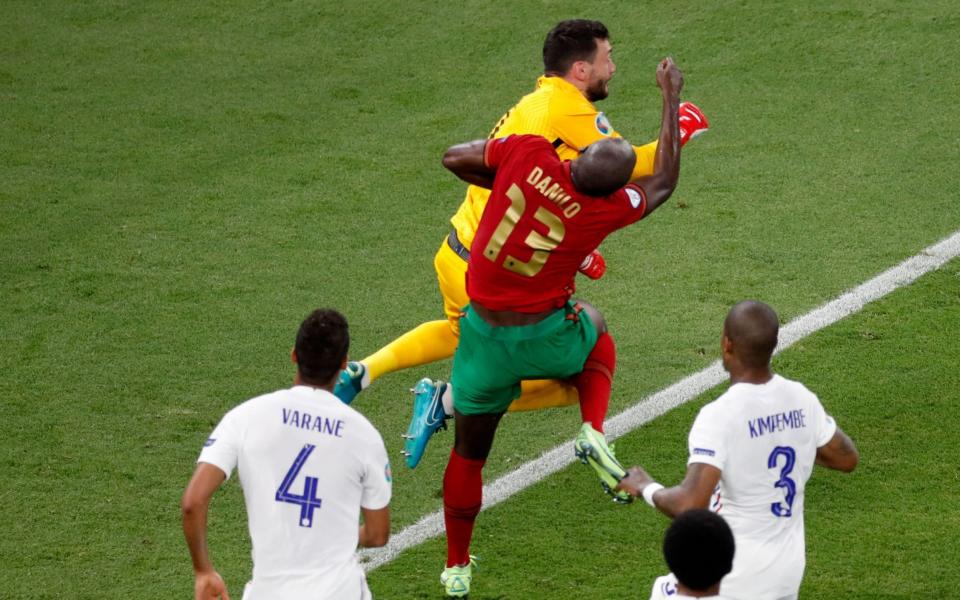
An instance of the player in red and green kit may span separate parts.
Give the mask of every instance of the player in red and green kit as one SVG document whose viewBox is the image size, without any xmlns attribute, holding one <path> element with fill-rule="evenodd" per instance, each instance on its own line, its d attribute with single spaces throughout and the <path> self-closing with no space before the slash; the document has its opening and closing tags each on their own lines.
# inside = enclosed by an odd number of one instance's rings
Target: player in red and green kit
<svg viewBox="0 0 960 600">
<path fill-rule="evenodd" d="M 455 442 L 444 476 L 443 491 L 448 557 L 441 579 L 448 596 L 463 597 L 469 592 L 471 577 L 469 546 L 474 522 L 481 506 L 482 471 L 501 417 L 519 393 L 522 379 L 571 379 L 579 395 L 583 425 L 574 445 L 577 455 L 596 470 L 606 490 L 625 502 L 628 496 L 613 489 L 626 472 L 607 446 L 602 432 L 616 360 L 615 344 L 600 313 L 588 305 L 571 301 L 575 276 L 582 261 L 608 234 L 642 219 L 669 198 L 679 177 L 680 141 L 677 112 L 684 77 L 669 57 L 659 64 L 656 77 L 663 99 L 662 119 L 653 174 L 630 181 L 637 157 L 629 143 L 616 137 L 597 141 L 574 161 L 561 161 L 548 139 L 524 134 L 454 146 L 444 156 L 444 165 L 468 183 L 492 189 L 474 239 L 466 279 L 470 302 L 460 317 L 460 342 L 456 351 L 451 382 L 455 419 Z"/>
<path fill-rule="evenodd" d="M 543 45 L 544 74 L 537 79 L 535 89 L 507 111 L 490 132 L 489 139 L 500 138 L 513 134 L 534 134 L 547 137 L 561 159 L 573 159 L 586 147 L 601 139 L 620 136 L 608 119 L 594 104 L 607 97 L 609 83 L 616 70 L 613 58 L 613 48 L 607 28 L 599 21 L 575 19 L 559 22 L 547 35 Z M 468 301 L 465 285 L 465 274 L 475 234 L 489 195 L 488 189 L 471 184 L 462 203 L 451 220 L 452 230 L 440 244 L 434 262 L 446 319 L 423 323 L 358 362 L 351 362 L 341 375 L 334 393 L 347 403 L 375 380 L 388 373 L 453 356 L 458 343 L 460 310 Z M 404 447 L 407 465 L 412 468 L 418 464 L 430 437 L 452 413 L 452 406 L 439 404 L 438 400 L 444 389 L 431 387 L 428 380 L 421 380 L 414 389 L 414 413 Z M 575 388 L 562 380 L 523 381 L 521 394 L 508 410 L 528 410 L 576 404 L 579 399 Z M 679 112 L 681 145 L 707 129 L 709 124 L 699 108 L 690 103 L 682 103 Z M 657 143 L 634 146 L 637 158 L 631 177 L 636 178 L 652 174 Z M 605 262 L 598 251 L 588 255 L 580 266 L 580 272 L 594 280 L 605 272 Z"/>
</svg>

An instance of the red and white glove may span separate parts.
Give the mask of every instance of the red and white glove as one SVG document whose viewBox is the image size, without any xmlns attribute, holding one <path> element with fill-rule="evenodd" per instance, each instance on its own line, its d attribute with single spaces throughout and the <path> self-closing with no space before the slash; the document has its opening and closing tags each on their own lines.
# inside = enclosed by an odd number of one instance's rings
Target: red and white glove
<svg viewBox="0 0 960 600">
<path fill-rule="evenodd" d="M 580 273 L 584 274 L 589 278 L 595 280 L 599 279 L 605 274 L 606 268 L 606 262 L 599 250 L 594 250 L 585 257 L 579 268 Z"/>
<path fill-rule="evenodd" d="M 689 141 L 708 130 L 709 123 L 705 116 L 697 106 L 690 102 L 682 102 L 679 106 L 678 116 L 680 131 L 680 143 L 682 147 Z"/>
</svg>

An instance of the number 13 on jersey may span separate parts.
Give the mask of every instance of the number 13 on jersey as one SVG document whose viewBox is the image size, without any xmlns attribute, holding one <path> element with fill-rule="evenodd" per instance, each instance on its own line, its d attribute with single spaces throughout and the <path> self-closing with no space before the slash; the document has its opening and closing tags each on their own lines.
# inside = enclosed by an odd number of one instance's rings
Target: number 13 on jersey
<svg viewBox="0 0 960 600">
<path fill-rule="evenodd" d="M 534 251 L 531 257 L 526 263 L 511 255 L 507 256 L 503 263 L 503 268 L 524 276 L 533 277 L 542 269 L 551 251 L 557 247 L 565 236 L 565 225 L 558 216 L 541 206 L 533 214 L 532 218 L 549 228 L 546 236 L 532 229 L 524 241 L 525 245 Z M 523 216 L 527 203 L 522 191 L 514 182 L 505 194 L 511 200 L 511 204 L 493 233 L 484 251 L 484 256 L 494 262 L 498 262 L 502 248 Z"/>
</svg>

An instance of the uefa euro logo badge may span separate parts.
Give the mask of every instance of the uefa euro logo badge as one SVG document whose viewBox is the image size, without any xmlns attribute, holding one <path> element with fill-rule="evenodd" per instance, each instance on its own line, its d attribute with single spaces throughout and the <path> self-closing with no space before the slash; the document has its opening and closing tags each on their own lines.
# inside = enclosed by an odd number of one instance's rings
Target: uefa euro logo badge
<svg viewBox="0 0 960 600">
<path fill-rule="evenodd" d="M 595 122 L 597 130 L 604 136 L 610 135 L 612 131 L 612 127 L 609 121 L 603 112 L 599 112 L 597 116 Z"/>
</svg>

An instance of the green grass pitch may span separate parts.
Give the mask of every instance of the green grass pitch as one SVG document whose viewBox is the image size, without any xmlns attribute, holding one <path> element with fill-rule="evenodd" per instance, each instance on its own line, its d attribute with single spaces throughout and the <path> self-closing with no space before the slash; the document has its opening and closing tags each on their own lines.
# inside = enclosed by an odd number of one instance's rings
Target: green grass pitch
<svg viewBox="0 0 960 600">
<path fill-rule="evenodd" d="M 598 18 L 611 28 L 618 70 L 602 108 L 624 136 L 641 143 L 656 135 L 660 102 L 653 75 L 657 60 L 671 54 L 686 74 L 684 97 L 698 103 L 711 120 L 711 131 L 684 150 L 680 187 L 669 203 L 648 221 L 613 236 L 602 246 L 610 269 L 600 282 L 581 282 L 580 295 L 604 310 L 620 351 L 611 414 L 716 360 L 720 323 L 729 305 L 748 296 L 770 302 L 787 322 L 960 229 L 960 125 L 953 115 L 960 92 L 960 10 L 954 2 L 591 2 L 221 2 L 9 2 L 0 18 L 0 384 L 0 598 L 182 598 L 191 595 L 192 571 L 180 530 L 178 501 L 204 438 L 225 411 L 249 397 L 290 384 L 289 350 L 298 321 L 315 306 L 334 306 L 348 315 L 357 358 L 441 311 L 431 260 L 463 195 L 463 187 L 438 161 L 449 144 L 484 136 L 504 111 L 535 84 L 544 33 L 564 17 Z M 960 262 L 956 261 L 785 352 L 774 364 L 784 375 L 806 381 L 861 447 L 862 464 L 852 476 L 815 471 L 807 499 L 808 563 L 802 598 L 951 597 L 960 586 L 957 409 L 960 391 Z M 601 494 L 592 473 L 576 464 L 479 517 L 473 548 L 482 558 L 472 599 L 647 597 L 652 578 L 664 571 L 658 545 L 667 521 L 644 506 L 615 507 Z M 622 438 L 617 452 L 671 484 L 683 473 L 685 436 L 697 408 L 723 391 L 721 387 Z M 508 416 L 486 469 L 488 480 L 575 436 L 575 409 Z M 231 481 L 213 500 L 211 556 L 237 598 L 251 570 L 240 486 Z M 368 577 L 377 599 L 439 598 L 444 541 L 437 538 L 406 552 Z M 440 481 L 452 434 L 437 436 L 417 470 L 395 467 L 395 531 L 440 508 Z M 443 363 L 385 377 L 355 401 L 397 453 L 409 415 L 409 386 L 421 376 L 447 377 L 451 365 Z"/>
</svg>

